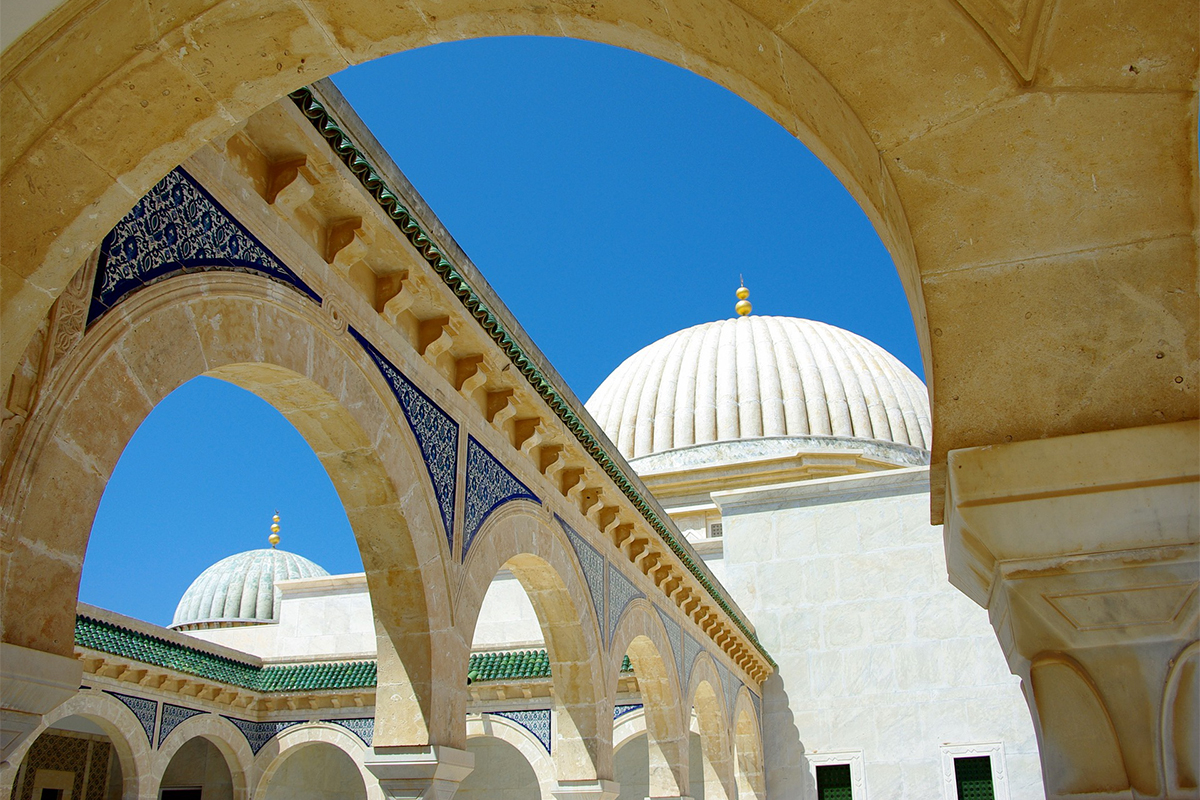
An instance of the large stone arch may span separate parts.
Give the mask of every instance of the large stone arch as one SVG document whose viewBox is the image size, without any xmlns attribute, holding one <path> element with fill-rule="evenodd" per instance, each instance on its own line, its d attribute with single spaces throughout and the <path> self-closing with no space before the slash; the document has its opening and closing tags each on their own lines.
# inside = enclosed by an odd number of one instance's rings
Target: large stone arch
<svg viewBox="0 0 1200 800">
<path fill-rule="evenodd" d="M 334 724 L 325 722 L 313 722 L 287 728 L 271 739 L 255 757 L 254 763 L 255 785 L 254 797 L 261 797 L 266 787 L 287 759 L 297 755 L 307 747 L 320 744 L 337 748 L 353 761 L 364 784 L 367 800 L 383 800 L 383 793 L 377 778 L 364 764 L 371 752 L 370 748 L 351 732 Z"/>
<path fill-rule="evenodd" d="M 39 736 L 67 717 L 82 717 L 99 726 L 111 742 L 120 763 L 123 789 L 122 800 L 136 800 L 154 793 L 153 753 L 144 729 L 128 707 L 110 695 L 99 691 L 81 691 L 42 717 L 40 722 L 10 755 L 5 767 L 0 773 L 0 790 L 7 791 L 13 785 L 17 772 L 29 749 Z"/>
<path fill-rule="evenodd" d="M 526 592 L 538 616 L 549 656 L 554 692 L 556 732 L 552 750 L 559 781 L 582 781 L 607 780 L 611 774 L 611 697 L 607 696 L 602 642 L 593 611 L 588 586 L 565 534 L 545 510 L 528 501 L 514 501 L 499 508 L 487 519 L 476 536 L 464 564 L 455 601 L 455 622 L 461 642 L 460 657 L 452 672 L 459 685 L 465 685 L 470 645 L 482 602 L 493 577 L 503 568 L 512 572 Z M 455 705 L 460 727 L 465 716 L 466 692 L 462 692 Z"/>
<path fill-rule="evenodd" d="M 704 763 L 705 797 L 717 800 L 734 800 L 738 797 L 733 748 L 730 738 L 730 716 L 726 709 L 720 677 L 712 657 L 706 653 L 701 653 L 693 664 L 687 694 L 687 708 L 694 716 L 701 738 Z"/>
<path fill-rule="evenodd" d="M 470 716 L 467 721 L 467 738 L 490 737 L 503 741 L 515 748 L 527 761 L 537 777 L 542 798 L 552 797 L 556 784 L 556 775 L 553 760 L 550 755 L 532 733 L 521 725 L 503 716 L 487 713 L 476 716 Z"/>
<path fill-rule="evenodd" d="M 608 696 L 615 697 L 623 657 L 628 654 L 641 692 L 649 755 L 649 776 L 651 797 L 689 796 L 689 728 L 685 715 L 674 653 L 679 643 L 672 644 L 665 628 L 652 603 L 642 597 L 631 602 L 624 612 L 615 630 L 609 652 L 607 675 L 609 685 Z"/>
<path fill-rule="evenodd" d="M 174 757 L 182 747 L 195 738 L 203 738 L 215 747 L 224 758 L 232 780 L 235 800 L 249 800 L 251 787 L 254 783 L 254 755 L 245 737 L 232 722 L 217 714 L 206 713 L 188 718 L 175 727 L 152 756 L 153 796 L 158 796 L 159 785 Z"/>
<path fill-rule="evenodd" d="M 431 631 L 448 629 L 443 565 L 444 537 L 416 532 L 436 531 L 432 494 L 411 433 L 366 354 L 314 304 L 262 277 L 211 272 L 175 277 L 135 293 L 95 323 L 48 377 L 47 401 L 31 417 L 3 489 L 5 546 L 11 551 L 4 576 L 3 641 L 66 656 L 72 652 L 75 609 L 80 573 L 93 518 L 111 471 L 136 427 L 162 398 L 186 381 L 202 373 L 229 381 L 258 394 L 284 414 L 311 445 L 332 479 L 357 538 L 379 627 L 379 708 L 376 737 L 381 742 L 428 744 L 437 672 L 432 669 Z M 94 424 L 100 412 L 106 424 Z"/>
<path fill-rule="evenodd" d="M 1167 791 L 1183 794 L 1200 790 L 1200 742 L 1196 742 L 1200 729 L 1198 722 L 1200 715 L 1200 641 L 1193 641 L 1184 647 L 1175 657 L 1165 685 L 1161 716 L 1161 740 L 1164 746 L 1163 759 Z"/>
</svg>

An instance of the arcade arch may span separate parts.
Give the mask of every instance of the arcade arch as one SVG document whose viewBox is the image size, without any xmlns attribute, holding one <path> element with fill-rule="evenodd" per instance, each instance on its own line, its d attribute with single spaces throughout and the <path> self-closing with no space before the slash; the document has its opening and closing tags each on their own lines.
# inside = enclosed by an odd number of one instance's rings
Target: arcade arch
<svg viewBox="0 0 1200 800">
<path fill-rule="evenodd" d="M 688 704 L 701 740 L 705 796 L 713 800 L 735 800 L 739 797 L 735 774 L 734 753 L 730 737 L 728 719 L 720 689 L 722 683 L 710 656 L 701 653 L 692 667 L 688 696 L 691 700 Z"/>
<path fill-rule="evenodd" d="M 336 744 L 318 740 L 309 740 L 289 746 L 278 754 L 260 779 L 256 796 L 266 800 L 367 800 L 368 794 L 359 763 L 341 747 Z"/>
<path fill-rule="evenodd" d="M 430 631 L 448 626 L 442 573 L 421 568 L 423 563 L 439 563 L 438 538 L 409 536 L 410 525 L 431 529 L 434 517 L 427 484 L 418 483 L 423 466 L 408 430 L 372 383 L 377 377 L 355 352 L 336 342 L 328 320 L 308 303 L 277 293 L 265 279 L 227 273 L 184 276 L 143 290 L 124 302 L 120 310 L 100 318 L 49 379 L 51 391 L 71 401 L 40 418 L 39 427 L 22 441 L 21 472 L 7 476 L 5 503 L 16 521 L 8 533 L 14 545 L 9 568 L 44 579 L 16 582 L 5 589 L 3 621 L 5 641 L 68 655 L 72 649 L 76 593 L 59 591 L 59 586 L 77 586 L 92 519 L 107 480 L 128 439 L 156 403 L 182 383 L 200 374 L 225 379 L 257 394 L 285 414 L 314 449 L 336 487 L 359 545 L 376 616 L 387 636 L 380 638 L 380 692 L 395 706 L 380 708 L 376 741 L 428 741 L 435 683 Z M 101 408 L 109 424 L 99 428 L 92 423 Z M 54 541 L 46 541 L 39 532 L 55 530 Z M 58 557 L 44 558 L 48 547 Z M 406 433 L 385 435 L 397 427 Z"/>
</svg>

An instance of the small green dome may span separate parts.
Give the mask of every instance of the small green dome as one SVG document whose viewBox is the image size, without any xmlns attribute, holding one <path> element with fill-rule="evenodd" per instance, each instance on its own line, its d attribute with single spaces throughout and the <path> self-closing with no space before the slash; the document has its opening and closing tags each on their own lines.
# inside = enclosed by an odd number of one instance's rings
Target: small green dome
<svg viewBox="0 0 1200 800">
<path fill-rule="evenodd" d="M 184 593 L 175 612 L 171 628 L 181 630 L 278 621 L 279 590 L 275 586 L 275 581 L 330 575 L 327 571 L 315 563 L 299 555 L 278 549 L 259 549 L 232 555 L 212 565 L 199 575 Z"/>
</svg>

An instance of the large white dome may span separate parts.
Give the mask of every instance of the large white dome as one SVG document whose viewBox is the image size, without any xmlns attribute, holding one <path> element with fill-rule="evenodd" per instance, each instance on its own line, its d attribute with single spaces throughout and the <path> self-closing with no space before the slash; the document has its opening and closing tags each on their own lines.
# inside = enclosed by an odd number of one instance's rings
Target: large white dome
<svg viewBox="0 0 1200 800">
<path fill-rule="evenodd" d="M 748 316 L 701 324 L 660 339 L 631 356 L 604 381 L 585 405 L 625 457 L 631 459 L 700 444 L 767 437 L 832 437 L 882 441 L 928 451 L 932 436 L 926 387 L 907 367 L 880 347 L 858 335 L 824 323 L 788 317 Z"/>
<path fill-rule="evenodd" d="M 170 627 L 181 630 L 278 621 L 279 590 L 275 586 L 276 581 L 330 575 L 324 568 L 297 554 L 272 548 L 248 551 L 230 556 L 210 566 L 193 581 L 180 600 Z"/>
</svg>

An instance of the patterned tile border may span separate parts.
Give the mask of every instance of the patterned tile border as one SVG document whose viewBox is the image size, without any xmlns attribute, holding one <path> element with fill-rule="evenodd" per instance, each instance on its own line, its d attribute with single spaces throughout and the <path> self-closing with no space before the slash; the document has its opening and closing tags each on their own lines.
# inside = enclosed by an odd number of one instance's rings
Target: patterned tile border
<svg viewBox="0 0 1200 800">
<path fill-rule="evenodd" d="M 159 701 L 103 690 L 108 694 L 120 700 L 135 716 L 146 733 L 148 743 L 153 744 L 154 734 L 158 711 Z"/>
<path fill-rule="evenodd" d="M 604 619 L 604 576 L 606 560 L 596 548 L 588 542 L 560 517 L 555 514 L 555 519 L 565 532 L 576 554 L 586 581 L 598 621 Z"/>
<path fill-rule="evenodd" d="M 615 721 L 626 715 L 641 709 L 643 708 L 643 704 L 638 703 L 636 704 L 620 704 L 615 706 L 613 718 Z"/>
<path fill-rule="evenodd" d="M 453 542 L 459 430 L 459 424 L 430 398 L 413 384 L 376 348 L 359 332 L 351 326 L 348 330 L 376 365 L 403 411 L 420 449 L 432 484 L 442 520 L 449 550 L 453 554 Z"/>
<path fill-rule="evenodd" d="M 161 748 L 162 744 L 176 727 L 188 719 L 208 712 L 175 705 L 164 701 L 156 748 Z"/>
<path fill-rule="evenodd" d="M 500 506 L 516 500 L 529 500 L 540 505 L 542 501 L 482 445 L 472 436 L 468 434 L 466 462 L 466 493 L 461 556 L 464 562 L 475 537 L 486 519 Z"/>
<path fill-rule="evenodd" d="M 508 711 L 489 711 L 485 713 L 506 718 L 520 725 L 530 732 L 543 746 L 547 753 L 551 753 L 551 709 L 523 709 Z"/>
<path fill-rule="evenodd" d="M 751 629 L 650 504 L 635 487 L 623 470 L 607 452 L 563 394 L 558 390 L 506 329 L 501 321 L 403 205 L 372 164 L 307 86 L 290 93 L 289 97 L 385 213 L 434 271 L 445 283 L 531 386 L 563 422 L 584 448 L 663 540 L 772 667 L 777 666 Z"/>
<path fill-rule="evenodd" d="M 681 640 L 681 627 L 678 622 L 656 605 L 655 608 L 665 628 L 677 669 L 677 674 L 679 681 L 683 682 L 683 670 Z M 680 691 L 686 691 L 686 684 Z"/>
<path fill-rule="evenodd" d="M 252 754 L 256 755 L 269 741 L 281 732 L 289 728 L 302 724 L 303 720 L 287 721 L 275 721 L 257 722 L 224 715 L 220 715 L 237 727 L 245 737 L 250 746 Z"/>
<path fill-rule="evenodd" d="M 610 647 L 614 634 L 620 619 L 625 610 L 634 599 L 645 597 L 644 593 L 639 590 L 622 572 L 609 561 L 608 568 L 607 641 Z"/>
<path fill-rule="evenodd" d="M 701 646 L 686 630 L 683 634 L 683 660 L 685 673 L 683 682 L 684 692 L 686 692 L 690 686 L 690 680 L 695 664 L 696 659 L 703 650 Z"/>
<path fill-rule="evenodd" d="M 257 273 L 286 284 L 319 304 L 322 298 L 285 265 L 181 167 L 177 167 L 155 185 L 103 239 L 87 321 L 89 325 L 136 290 L 173 274 L 207 271 L 233 271 Z"/>
<path fill-rule="evenodd" d="M 363 717 L 365 718 L 333 719 L 326 719 L 321 721 L 328 723 L 335 724 L 348 730 L 356 736 L 368 747 L 372 747 L 375 721 L 374 717 Z"/>
</svg>

